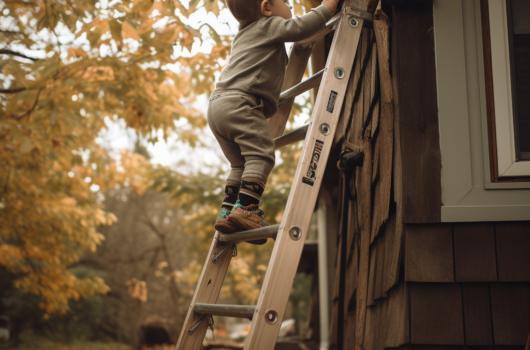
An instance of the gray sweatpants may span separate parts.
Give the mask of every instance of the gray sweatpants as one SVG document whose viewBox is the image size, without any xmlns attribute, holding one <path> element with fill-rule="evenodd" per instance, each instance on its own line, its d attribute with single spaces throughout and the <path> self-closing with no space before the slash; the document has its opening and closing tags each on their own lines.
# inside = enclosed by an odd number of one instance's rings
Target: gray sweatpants
<svg viewBox="0 0 530 350">
<path fill-rule="evenodd" d="M 239 90 L 217 90 L 210 96 L 207 115 L 209 125 L 219 144 L 224 154 L 230 163 L 231 167 L 227 180 L 240 182 L 242 178 L 256 178 L 266 183 L 275 162 L 274 142 L 272 138 L 269 126 L 263 113 L 263 102 L 254 96 Z"/>
</svg>

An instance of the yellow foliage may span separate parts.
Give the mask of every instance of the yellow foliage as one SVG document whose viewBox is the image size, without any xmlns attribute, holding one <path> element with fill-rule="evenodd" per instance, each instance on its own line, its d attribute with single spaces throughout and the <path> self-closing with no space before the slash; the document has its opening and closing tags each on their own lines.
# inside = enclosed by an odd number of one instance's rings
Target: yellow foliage
<svg viewBox="0 0 530 350">
<path fill-rule="evenodd" d="M 128 39 L 139 40 L 140 36 L 139 37 L 138 33 L 135 28 L 133 28 L 129 22 L 125 21 L 122 26 L 122 30 L 121 34 L 124 39 Z"/>
<path fill-rule="evenodd" d="M 128 293 L 133 299 L 137 299 L 141 301 L 142 302 L 146 302 L 147 300 L 147 294 L 148 294 L 146 282 L 144 281 L 139 281 L 134 278 L 126 282 L 128 289 Z"/>
<path fill-rule="evenodd" d="M 100 278 L 77 278 L 68 270 L 85 251 L 96 249 L 103 239 L 97 227 L 114 223 L 117 217 L 105 211 L 98 197 L 116 186 L 128 186 L 139 195 L 149 188 L 169 192 L 173 202 L 187 215 L 182 223 L 185 233 L 194 237 L 190 247 L 196 258 L 183 271 L 163 271 L 179 282 L 188 286 L 182 295 L 191 295 L 201 268 L 196 259 L 202 260 L 210 244 L 224 176 L 210 175 L 185 176 L 161 167 L 155 167 L 141 155 L 124 151 L 116 160 L 95 140 L 106 126 L 106 119 L 125 121 L 126 125 L 145 136 L 163 130 L 165 136 L 175 132 L 179 139 L 192 145 L 201 143 L 195 130 L 206 127 L 206 119 L 201 112 L 188 105 L 201 94 L 210 94 L 214 87 L 215 76 L 221 69 L 219 60 L 226 59 L 230 51 L 231 38 L 218 35 L 213 28 L 204 39 L 200 31 L 183 24 L 178 12 L 186 17 L 201 8 L 218 16 L 223 1 L 193 1 L 184 7 L 179 0 L 168 1 L 134 0 L 131 8 L 129 2 L 110 2 L 105 10 L 95 5 L 99 2 L 86 1 L 69 2 L 69 6 L 46 6 L 44 1 L 27 2 L 11 1 L 3 3 L 5 17 L 21 34 L 2 36 L 0 41 L 4 47 L 20 48 L 22 52 L 31 52 L 31 48 L 38 47 L 46 54 L 37 60 L 24 60 L 9 56 L 2 63 L 1 71 L 10 78 L 4 82 L 4 88 L 19 91 L 15 93 L 0 93 L 0 208 L 0 264 L 17 278 L 16 286 L 41 297 L 41 306 L 48 314 L 67 311 L 68 300 L 82 298 L 97 293 L 106 293 L 108 289 Z M 226 278 L 234 284 L 232 292 L 243 300 L 255 300 L 269 252 L 261 253 L 253 246 L 242 244 L 239 248 L 242 258 L 234 259 L 236 269 Z M 263 201 L 269 219 L 280 218 L 282 205 L 286 199 L 300 149 L 287 147 L 282 150 L 283 165 L 274 168 Z M 192 45 L 212 38 L 217 42 L 209 53 L 200 52 L 190 57 L 175 57 L 173 45 L 177 44 L 191 52 Z M 68 31 L 86 39 L 82 49 L 66 42 L 59 48 L 49 44 Z M 147 299 L 147 291 L 138 280 L 132 290 L 139 300 Z M 319 1 L 296 0 L 297 11 L 305 11 Z M 174 122 L 183 118 L 189 122 L 186 128 L 178 129 Z M 153 24 L 163 20 L 169 24 L 162 30 L 153 28 Z M 180 66 L 178 73 L 167 69 L 171 64 Z M 57 52 L 68 52 L 61 57 Z"/>
<path fill-rule="evenodd" d="M 80 58 L 80 57 L 84 58 L 88 57 L 88 55 L 83 49 L 79 48 L 70 47 L 68 50 L 68 58 Z"/>
</svg>

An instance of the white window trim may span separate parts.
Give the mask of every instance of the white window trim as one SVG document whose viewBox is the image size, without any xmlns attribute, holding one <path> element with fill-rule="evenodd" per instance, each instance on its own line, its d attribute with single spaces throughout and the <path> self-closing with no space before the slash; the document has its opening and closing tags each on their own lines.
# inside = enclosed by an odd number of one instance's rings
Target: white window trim
<svg viewBox="0 0 530 350">
<path fill-rule="evenodd" d="M 515 138 L 515 132 L 512 99 L 512 89 L 510 59 L 509 40 L 506 1 L 494 0 L 489 0 L 490 39 L 491 43 L 492 74 L 493 78 L 495 122 L 497 150 L 498 174 L 499 177 L 519 176 L 530 176 L 530 161 L 516 161 Z"/>
<path fill-rule="evenodd" d="M 438 102 L 442 167 L 442 196 L 441 217 L 443 222 L 500 221 L 530 220 L 530 182 L 505 183 L 491 182 L 490 172 L 486 101 L 480 5 L 480 0 L 434 0 L 433 10 Z"/>
</svg>

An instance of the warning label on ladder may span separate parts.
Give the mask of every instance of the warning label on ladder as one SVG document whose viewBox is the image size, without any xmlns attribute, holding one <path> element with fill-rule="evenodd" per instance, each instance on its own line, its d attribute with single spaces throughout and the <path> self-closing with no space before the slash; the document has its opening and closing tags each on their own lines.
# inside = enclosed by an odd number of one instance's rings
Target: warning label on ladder
<svg viewBox="0 0 530 350">
<path fill-rule="evenodd" d="M 306 173 L 306 176 L 302 178 L 302 182 L 311 186 L 313 186 L 316 178 L 316 173 L 318 162 L 319 161 L 323 146 L 324 142 L 320 140 L 317 139 L 314 146 L 313 153 L 311 158 L 311 162 L 308 169 Z"/>
<path fill-rule="evenodd" d="M 332 113 L 334 109 L 335 104 L 337 95 L 338 95 L 337 92 L 336 92 L 332 90 L 329 97 L 328 103 L 326 109 L 328 112 Z"/>
</svg>

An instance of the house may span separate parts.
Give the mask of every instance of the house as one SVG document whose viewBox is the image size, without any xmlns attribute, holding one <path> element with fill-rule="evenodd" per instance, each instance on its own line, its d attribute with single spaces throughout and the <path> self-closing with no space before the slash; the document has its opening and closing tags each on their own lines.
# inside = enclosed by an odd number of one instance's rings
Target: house
<svg viewBox="0 0 530 350">
<path fill-rule="evenodd" d="M 325 207 L 327 212 L 329 264 L 335 272 L 330 288 L 331 298 L 329 349 L 381 350 L 386 348 L 429 349 L 524 349 L 530 332 L 530 0 L 384 0 L 377 10 L 373 28 L 364 28 L 335 140 L 335 150 L 331 152 L 317 207 Z M 336 166 L 342 151 L 364 153 L 364 164 L 348 172 L 339 172 Z M 313 68 L 315 72 L 322 68 L 330 38 L 313 48 Z M 369 6 L 377 6 L 377 1 L 365 0 Z"/>
</svg>

